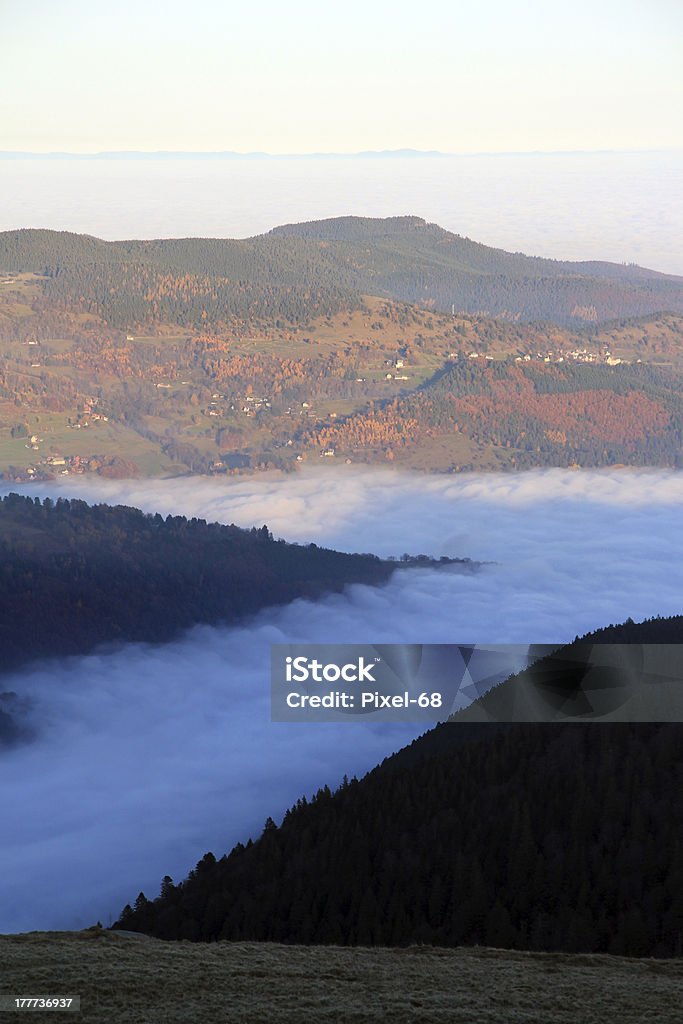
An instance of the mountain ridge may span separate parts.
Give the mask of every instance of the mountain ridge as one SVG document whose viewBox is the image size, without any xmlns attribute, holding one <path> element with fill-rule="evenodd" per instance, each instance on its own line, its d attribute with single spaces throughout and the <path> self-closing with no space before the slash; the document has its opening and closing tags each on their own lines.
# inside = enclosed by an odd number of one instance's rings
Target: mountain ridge
<svg viewBox="0 0 683 1024">
<path fill-rule="evenodd" d="M 580 309 L 592 306 L 597 321 L 628 315 L 643 315 L 661 312 L 683 312 L 683 277 L 635 266 L 596 261 L 561 261 L 509 252 L 472 241 L 413 215 L 387 218 L 343 217 L 278 226 L 263 234 L 244 239 L 197 238 L 106 241 L 92 236 L 33 228 L 0 233 L 0 269 L 9 272 L 35 272 L 61 278 L 60 296 L 92 286 L 101 293 L 100 309 L 114 325 L 122 320 L 121 301 L 110 297 L 131 287 L 114 268 L 146 266 L 147 273 L 180 272 L 209 275 L 215 290 L 234 295 L 237 285 L 246 281 L 255 293 L 275 291 L 283 314 L 292 314 L 283 289 L 323 294 L 336 310 L 347 304 L 358 306 L 360 294 L 377 295 L 445 311 L 510 316 L 524 320 L 553 320 L 570 323 Z M 99 264 L 108 266 L 111 280 L 103 281 L 94 270 Z"/>
</svg>

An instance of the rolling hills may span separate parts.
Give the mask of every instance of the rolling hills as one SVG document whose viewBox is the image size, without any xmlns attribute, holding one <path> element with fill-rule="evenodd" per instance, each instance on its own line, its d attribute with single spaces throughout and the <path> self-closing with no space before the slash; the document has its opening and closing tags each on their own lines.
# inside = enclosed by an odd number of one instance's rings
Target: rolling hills
<svg viewBox="0 0 683 1024">
<path fill-rule="evenodd" d="M 40 273 L 48 278 L 47 293 L 55 301 L 82 299 L 86 308 L 119 328 L 164 319 L 195 329 L 224 322 L 232 316 L 266 316 L 293 319 L 357 307 L 363 294 L 376 295 L 437 310 L 508 318 L 514 320 L 597 321 L 662 312 L 683 312 L 683 279 L 638 267 L 596 262 L 572 263 L 513 254 L 481 245 L 413 216 L 380 219 L 347 217 L 276 228 L 267 234 L 244 240 L 200 239 L 106 242 L 92 237 L 32 229 L 0 233 L 0 271 Z"/>
<path fill-rule="evenodd" d="M 292 470 L 317 457 L 399 465 L 431 471 L 514 470 L 538 466 L 680 465 L 683 442 L 683 279 L 608 263 L 570 264 L 492 250 L 411 216 L 379 220 L 347 218 L 282 227 L 250 240 L 192 239 L 113 242 L 62 232 L 31 230 L 0 233 L 0 474 L 16 481 L 90 472 L 105 476 L 166 476 L 187 473 L 240 473 L 266 469 Z"/>
<path fill-rule="evenodd" d="M 360 291 L 424 305 L 445 312 L 453 307 L 459 312 L 526 321 L 547 320 L 558 322 L 585 319 L 602 321 L 621 316 L 635 316 L 658 311 L 680 311 L 682 279 L 633 266 L 626 266 L 600 262 L 571 262 L 537 258 L 491 248 L 445 230 L 418 217 L 398 217 L 382 219 L 347 217 L 275 228 L 268 237 L 316 241 L 327 246 L 353 270 L 349 279 Z"/>
</svg>

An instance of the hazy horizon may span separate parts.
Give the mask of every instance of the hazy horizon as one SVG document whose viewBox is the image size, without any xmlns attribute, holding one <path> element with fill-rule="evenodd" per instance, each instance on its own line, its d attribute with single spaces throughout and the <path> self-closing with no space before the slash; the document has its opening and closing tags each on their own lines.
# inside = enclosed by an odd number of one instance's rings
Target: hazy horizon
<svg viewBox="0 0 683 1024">
<path fill-rule="evenodd" d="M 525 150 L 430 150 L 405 146 L 388 149 L 304 151 L 292 152 L 276 152 L 260 149 L 245 151 L 221 150 L 136 149 L 79 151 L 61 150 L 0 150 L 0 159 L 35 158 L 39 159 L 60 158 L 84 160 L 114 158 L 172 158 L 187 157 L 200 159 L 212 157 L 246 159 L 256 158 L 283 159 L 340 157 L 347 158 L 362 158 L 370 156 L 393 157 L 427 157 L 432 158 L 486 156 L 557 156 L 650 153 L 666 154 L 683 152 L 683 146 L 658 146 L 610 148 L 537 149 Z"/>
<path fill-rule="evenodd" d="M 209 159 L 203 158 L 75 159 L 40 158 L 0 160 L 0 231 L 31 227 L 80 232 L 106 239 L 181 237 L 245 238 L 268 231 L 280 224 L 349 215 L 381 217 L 415 215 L 484 244 L 529 255 L 568 260 L 602 260 L 639 265 L 664 272 L 683 274 L 683 151 L 664 154 L 648 152 L 431 157 L 427 156 Z"/>
</svg>

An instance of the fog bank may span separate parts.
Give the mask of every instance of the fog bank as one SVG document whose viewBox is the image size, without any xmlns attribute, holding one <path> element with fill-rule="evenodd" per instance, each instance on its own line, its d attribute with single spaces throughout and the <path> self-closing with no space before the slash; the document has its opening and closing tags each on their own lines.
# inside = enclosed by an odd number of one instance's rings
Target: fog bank
<svg viewBox="0 0 683 1024">
<path fill-rule="evenodd" d="M 133 644 L 108 655 L 97 654 L 40 666 L 3 679 L 0 687 L 32 698 L 41 736 L 35 743 L 3 754 L 0 813 L 5 835 L 0 864 L 0 931 L 78 927 L 113 916 L 142 889 L 152 898 L 165 872 L 180 880 L 208 848 L 219 856 L 237 841 L 259 833 L 267 814 L 276 817 L 300 795 L 365 770 L 416 735 L 421 728 L 352 722 L 341 725 L 274 725 L 269 718 L 269 644 L 297 641 L 390 643 L 555 643 L 613 621 L 681 612 L 683 604 L 683 542 L 679 525 L 683 503 L 683 474 L 671 472 L 570 472 L 551 470 L 516 475 L 437 477 L 339 466 L 285 476 L 274 474 L 240 478 L 110 482 L 80 478 L 47 485 L 3 487 L 24 493 L 74 496 L 249 526 L 266 522 L 276 536 L 399 557 L 403 552 L 467 556 L 492 563 L 471 576 L 425 569 L 398 572 L 384 588 L 353 587 L 315 603 L 302 601 L 264 612 L 241 629 L 198 626 L 176 642 L 157 647 Z"/>
</svg>

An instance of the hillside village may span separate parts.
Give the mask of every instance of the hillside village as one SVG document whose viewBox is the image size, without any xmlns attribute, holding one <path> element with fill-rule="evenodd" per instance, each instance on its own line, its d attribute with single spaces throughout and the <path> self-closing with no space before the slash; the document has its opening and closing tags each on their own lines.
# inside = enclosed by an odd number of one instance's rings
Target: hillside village
<svg viewBox="0 0 683 1024">
<path fill-rule="evenodd" d="M 97 314 L 51 298 L 44 278 L 34 272 L 11 273 L 3 276 L 0 297 L 0 474 L 15 481 L 94 473 L 101 475 L 239 474 L 271 469 L 291 471 L 310 461 L 392 463 L 445 472 L 522 467 L 535 455 L 542 465 L 597 465 L 655 459 L 655 464 L 675 464 L 680 445 L 676 442 L 678 373 L 683 371 L 683 317 L 670 314 L 603 324 L 590 317 L 577 318 L 577 327 L 463 313 L 454 306 L 450 312 L 365 294 L 359 305 L 300 319 L 233 317 L 217 328 L 192 331 L 171 322 L 114 327 Z M 483 403 L 495 379 L 513 366 L 524 371 L 532 388 L 574 390 L 577 402 L 596 406 L 588 415 L 589 438 L 579 431 L 570 413 L 552 417 L 537 404 L 536 422 L 528 419 L 529 401 L 520 395 L 516 416 L 527 420 L 515 429 L 506 424 L 512 411 L 488 409 L 489 428 L 482 430 L 473 401 Z M 666 433 L 666 442 L 633 447 L 630 405 L 619 396 L 630 372 L 628 388 L 652 395 L 657 407 L 643 406 L 644 416 Z M 556 374 L 569 366 L 590 374 L 560 381 Z M 444 398 L 444 381 L 452 382 L 454 406 Z"/>
</svg>

